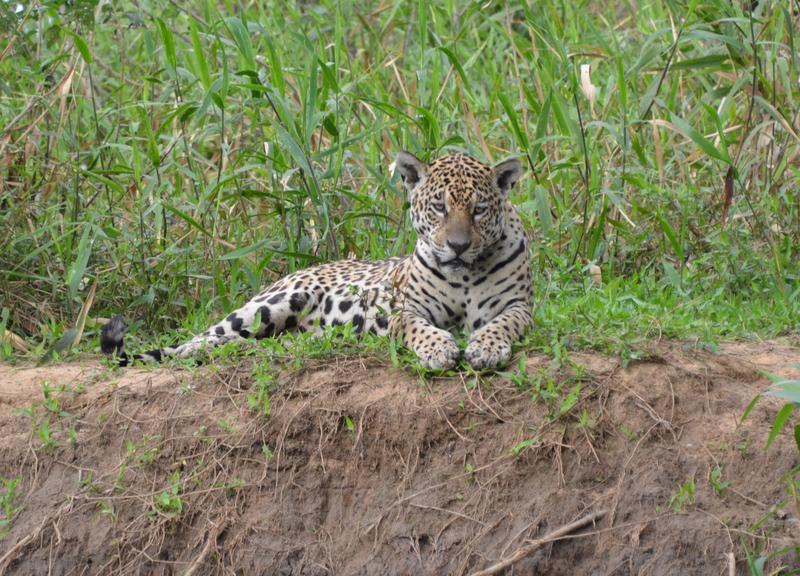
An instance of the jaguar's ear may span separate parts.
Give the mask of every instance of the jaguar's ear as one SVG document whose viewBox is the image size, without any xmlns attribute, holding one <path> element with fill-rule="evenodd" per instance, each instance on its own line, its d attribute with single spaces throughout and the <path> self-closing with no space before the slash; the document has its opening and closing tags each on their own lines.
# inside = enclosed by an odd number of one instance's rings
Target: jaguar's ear
<svg viewBox="0 0 800 576">
<path fill-rule="evenodd" d="M 499 189 L 504 196 L 512 189 L 522 172 L 521 162 L 517 159 L 510 159 L 497 165 L 492 168 L 493 177 Z"/>
<path fill-rule="evenodd" d="M 410 192 L 419 184 L 424 180 L 427 174 L 427 165 L 412 154 L 406 151 L 401 151 L 397 156 L 395 163 L 395 169 L 399 174 L 408 192 Z"/>
</svg>

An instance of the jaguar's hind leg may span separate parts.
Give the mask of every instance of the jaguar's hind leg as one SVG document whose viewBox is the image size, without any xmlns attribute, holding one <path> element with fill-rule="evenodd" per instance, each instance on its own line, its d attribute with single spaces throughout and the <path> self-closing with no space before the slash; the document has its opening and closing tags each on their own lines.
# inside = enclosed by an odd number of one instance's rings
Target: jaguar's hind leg
<svg viewBox="0 0 800 576">
<path fill-rule="evenodd" d="M 191 356 L 200 349 L 218 346 L 234 340 L 242 340 L 254 337 L 258 339 L 274 335 L 286 331 L 294 331 L 302 327 L 304 318 L 318 309 L 313 294 L 304 290 L 282 290 L 280 285 L 267 289 L 240 308 L 231 313 L 222 321 L 212 326 L 208 330 L 174 349 L 173 353 L 180 357 Z"/>
</svg>

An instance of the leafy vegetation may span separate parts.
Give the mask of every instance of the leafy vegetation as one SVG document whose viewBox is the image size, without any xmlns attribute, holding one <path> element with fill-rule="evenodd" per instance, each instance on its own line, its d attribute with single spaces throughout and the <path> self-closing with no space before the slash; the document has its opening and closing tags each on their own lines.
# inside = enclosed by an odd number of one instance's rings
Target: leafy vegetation
<svg viewBox="0 0 800 576">
<path fill-rule="evenodd" d="M 41 401 L 32 400 L 29 408 L 18 408 L 17 412 L 28 418 L 32 427 L 33 435 L 39 442 L 37 448 L 46 452 L 55 450 L 60 444 L 58 436 L 63 436 L 71 444 L 75 444 L 77 440 L 77 433 L 74 426 L 74 416 L 67 411 L 62 409 L 59 394 L 74 394 L 80 390 L 67 390 L 67 386 L 61 386 L 56 389 L 52 388 L 47 381 L 42 381 L 42 393 L 43 397 Z M 56 427 L 61 428 L 61 435 L 56 431 Z"/>
<path fill-rule="evenodd" d="M 783 429 L 788 423 L 793 412 L 800 404 L 800 380 L 786 379 L 774 374 L 766 373 L 764 375 L 773 382 L 763 393 L 755 396 L 747 406 L 741 418 L 742 423 L 747 418 L 758 403 L 765 396 L 772 396 L 786 401 L 774 416 L 772 426 L 763 449 L 768 450 Z M 771 507 L 752 528 L 757 530 L 784 509 L 793 509 L 800 512 L 800 465 L 795 465 L 784 475 L 785 497 L 780 503 Z M 743 544 L 746 556 L 749 573 L 755 575 L 764 575 L 764 567 L 770 556 L 750 550 L 747 545 Z M 732 483 L 729 481 L 720 483 L 721 470 L 718 466 L 710 473 L 710 482 L 717 495 L 722 495 L 724 491 Z M 796 448 L 800 453 L 800 423 L 794 423 L 793 428 L 793 437 Z M 772 557 L 780 557 L 791 552 L 789 548 L 772 553 Z M 797 574 L 795 569 L 791 574 Z"/>
<path fill-rule="evenodd" d="M 17 491 L 21 478 L 17 477 L 11 478 L 0 477 L 0 484 L 2 484 L 3 491 L 0 495 L 0 534 L 0 541 L 4 538 L 10 529 L 13 519 L 22 508 L 19 504 L 20 496 Z"/>
<path fill-rule="evenodd" d="M 720 497 L 724 496 L 726 489 L 733 483 L 730 481 L 725 481 L 721 480 L 723 471 L 721 467 L 716 466 L 710 471 L 709 478 L 709 483 L 716 495 Z"/>
<path fill-rule="evenodd" d="M 177 516 L 183 511 L 183 501 L 180 495 L 181 490 L 180 475 L 180 471 L 175 470 L 170 479 L 170 486 L 154 497 L 152 515 L 161 514 L 170 517 Z"/>
<path fill-rule="evenodd" d="M 770 447 L 780 432 L 788 423 L 795 408 L 800 407 L 800 380 L 792 379 L 785 379 L 775 374 L 764 373 L 772 382 L 771 386 L 761 394 L 754 397 L 745 410 L 742 416 L 742 422 L 746 419 L 752 410 L 764 395 L 778 398 L 786 401 L 775 417 L 766 444 L 766 449 Z M 793 425 L 793 435 L 796 447 L 800 453 L 800 423 Z"/>
<path fill-rule="evenodd" d="M 409 252 L 415 240 L 407 220 L 406 199 L 390 169 L 394 153 L 405 147 L 426 158 L 456 146 L 489 161 L 522 156 L 529 171 L 512 196 L 534 239 L 537 329 L 524 345 L 550 351 L 556 346 L 601 348 L 630 357 L 642 341 L 662 337 L 690 338 L 712 347 L 718 338 L 764 338 L 798 329 L 800 303 L 798 150 L 800 142 L 796 4 L 710 0 L 638 2 L 638 12 L 619 2 L 354 2 L 213 2 L 181 3 L 80 1 L 0 2 L 0 264 L 5 358 L 21 352 L 64 354 L 94 334 L 94 319 L 122 310 L 149 344 L 196 332 L 263 284 L 317 261 L 351 256 L 377 258 Z"/>
<path fill-rule="evenodd" d="M 689 478 L 685 483 L 678 485 L 678 490 L 670 497 L 669 504 L 669 508 L 675 513 L 681 513 L 685 507 L 695 504 L 695 487 L 694 478 Z"/>
</svg>

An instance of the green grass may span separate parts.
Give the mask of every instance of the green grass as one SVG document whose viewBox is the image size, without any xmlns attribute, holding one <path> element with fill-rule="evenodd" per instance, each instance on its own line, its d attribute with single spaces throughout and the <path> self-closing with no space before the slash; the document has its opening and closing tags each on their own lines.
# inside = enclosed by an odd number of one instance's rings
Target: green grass
<svg viewBox="0 0 800 576">
<path fill-rule="evenodd" d="M 388 170 L 395 153 L 405 147 L 426 158 L 455 147 L 492 162 L 517 155 L 529 169 L 512 196 L 533 236 L 537 327 L 526 345 L 550 351 L 555 346 L 599 348 L 625 354 L 642 342 L 660 337 L 688 338 L 711 344 L 722 338 L 765 338 L 797 330 L 800 316 L 800 164 L 800 96 L 796 6 L 762 1 L 753 13 L 729 0 L 638 1 L 638 11 L 613 1 L 469 2 L 442 1 L 196 2 L 183 9 L 177 2 L 79 2 L 0 3 L 0 286 L 4 326 L 28 343 L 36 355 L 80 339 L 94 343 L 94 318 L 124 311 L 141 338 L 152 344 L 204 329 L 208 322 L 244 300 L 261 285 L 318 261 L 351 256 L 376 258 L 408 252 L 413 245 L 405 195 Z M 591 87 L 581 85 L 581 65 L 591 65 Z M 589 282 L 591 265 L 601 268 L 603 286 Z M 3 343 L 3 358 L 16 353 Z"/>
</svg>

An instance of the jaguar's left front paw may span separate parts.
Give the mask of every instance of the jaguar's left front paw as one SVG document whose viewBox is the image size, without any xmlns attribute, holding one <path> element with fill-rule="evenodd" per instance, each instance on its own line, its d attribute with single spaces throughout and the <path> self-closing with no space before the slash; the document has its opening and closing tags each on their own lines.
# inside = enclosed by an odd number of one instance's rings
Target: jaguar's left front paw
<svg viewBox="0 0 800 576">
<path fill-rule="evenodd" d="M 479 337 L 470 340 L 464 354 L 465 358 L 472 368 L 477 370 L 497 368 L 508 363 L 511 358 L 512 351 L 510 343 L 499 340 L 495 340 L 485 337 Z"/>
</svg>

